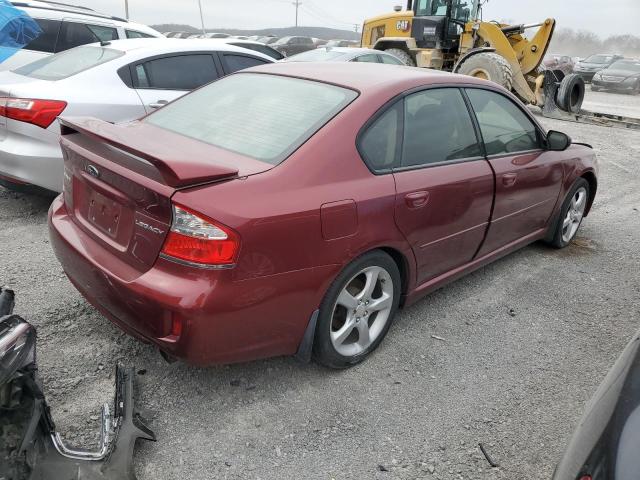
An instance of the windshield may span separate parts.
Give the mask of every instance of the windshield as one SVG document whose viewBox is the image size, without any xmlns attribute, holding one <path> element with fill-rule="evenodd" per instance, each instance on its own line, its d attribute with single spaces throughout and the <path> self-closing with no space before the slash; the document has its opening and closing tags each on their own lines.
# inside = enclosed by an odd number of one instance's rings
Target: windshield
<svg viewBox="0 0 640 480">
<path fill-rule="evenodd" d="M 633 72 L 640 72 L 640 62 L 630 61 L 617 61 L 609 67 L 610 70 L 617 69 L 621 70 L 625 70 Z"/>
<path fill-rule="evenodd" d="M 122 51 L 95 46 L 82 46 L 67 51 L 46 57 L 16 69 L 13 73 L 39 79 L 54 81 L 64 79 L 122 56 L 125 54 Z"/>
<path fill-rule="evenodd" d="M 448 0 L 417 0 L 415 10 L 416 16 L 443 16 L 447 15 L 447 6 Z M 452 17 L 461 21 L 468 21 L 474 11 L 475 11 L 477 0 L 454 0 L 451 2 L 452 6 Z"/>
<path fill-rule="evenodd" d="M 263 74 L 243 73 L 227 77 L 198 90 L 176 101 L 148 116 L 143 121 L 188 137 L 192 138 L 275 165 L 286 158 L 356 97 L 356 92 L 343 88 L 313 81 Z"/>
<path fill-rule="evenodd" d="M 588 63 L 601 64 L 605 64 L 610 62 L 612 58 L 612 56 L 604 55 L 592 55 L 582 61 Z"/>
<path fill-rule="evenodd" d="M 324 48 L 321 48 L 301 53 L 288 58 L 286 61 L 299 61 L 303 62 L 322 61 L 327 61 L 336 60 L 346 56 L 349 54 L 339 51 L 328 50 Z"/>
</svg>

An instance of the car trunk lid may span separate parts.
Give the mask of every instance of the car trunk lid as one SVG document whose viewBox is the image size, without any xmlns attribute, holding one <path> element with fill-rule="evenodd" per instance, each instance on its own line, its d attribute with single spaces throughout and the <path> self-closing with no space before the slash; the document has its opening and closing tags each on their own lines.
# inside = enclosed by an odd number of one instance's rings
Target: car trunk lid
<svg viewBox="0 0 640 480">
<path fill-rule="evenodd" d="M 148 270 L 158 257 L 172 221 L 171 197 L 176 190 L 198 185 L 227 181 L 269 170 L 272 166 L 139 121 L 117 125 L 91 118 L 61 118 L 61 144 L 64 160 L 64 198 L 67 210 L 77 224 L 103 247 L 141 272 Z"/>
</svg>

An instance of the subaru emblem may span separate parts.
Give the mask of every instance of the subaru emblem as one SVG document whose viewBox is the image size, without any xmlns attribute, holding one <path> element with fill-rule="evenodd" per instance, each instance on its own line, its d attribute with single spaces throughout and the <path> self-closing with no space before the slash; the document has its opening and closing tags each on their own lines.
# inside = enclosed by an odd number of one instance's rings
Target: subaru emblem
<svg viewBox="0 0 640 480">
<path fill-rule="evenodd" d="M 100 174 L 99 170 L 94 166 L 92 165 L 88 165 L 86 168 L 87 173 L 90 175 L 95 178 L 99 178 Z"/>
</svg>

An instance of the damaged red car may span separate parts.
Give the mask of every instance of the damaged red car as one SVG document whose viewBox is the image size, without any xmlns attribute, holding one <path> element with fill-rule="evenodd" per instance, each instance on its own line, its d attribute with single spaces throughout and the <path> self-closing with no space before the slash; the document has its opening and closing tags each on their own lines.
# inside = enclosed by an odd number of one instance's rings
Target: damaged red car
<svg viewBox="0 0 640 480">
<path fill-rule="evenodd" d="M 199 365 L 236 362 L 281 355 L 297 355 L 338 369 L 364 360 L 383 340 L 399 307 L 408 305 L 435 289 L 534 241 L 543 240 L 558 248 L 569 245 L 592 205 L 597 190 L 597 162 L 589 145 L 574 144 L 564 133 L 544 130 L 522 103 L 507 91 L 491 83 L 467 77 L 394 66 L 359 64 L 307 64 L 285 63 L 246 70 L 210 84 L 140 120 L 118 125 L 88 118 L 63 118 L 61 142 L 65 158 L 64 191 L 51 206 L 49 220 L 53 247 L 69 279 L 90 302 L 123 330 L 158 347 L 166 356 Z"/>
</svg>

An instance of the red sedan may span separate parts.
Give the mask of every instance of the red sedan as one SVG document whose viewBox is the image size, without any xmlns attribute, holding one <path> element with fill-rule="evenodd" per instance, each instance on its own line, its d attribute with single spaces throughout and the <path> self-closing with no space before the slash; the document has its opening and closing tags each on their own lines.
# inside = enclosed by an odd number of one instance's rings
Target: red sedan
<svg viewBox="0 0 640 480">
<path fill-rule="evenodd" d="M 570 243 L 592 205 L 597 189 L 597 163 L 593 151 L 558 132 L 545 132 L 520 101 L 497 85 L 472 78 L 403 67 L 362 64 L 316 64 L 286 63 L 254 68 L 212 83 L 136 122 L 116 125 L 89 118 L 63 118 L 61 142 L 65 158 L 64 191 L 49 210 L 52 245 L 71 282 L 97 308 L 128 333 L 157 345 L 165 355 L 199 365 L 235 362 L 280 355 L 312 356 L 323 365 L 339 368 L 359 363 L 381 343 L 397 311 L 446 283 L 539 239 L 561 249 Z"/>
</svg>

